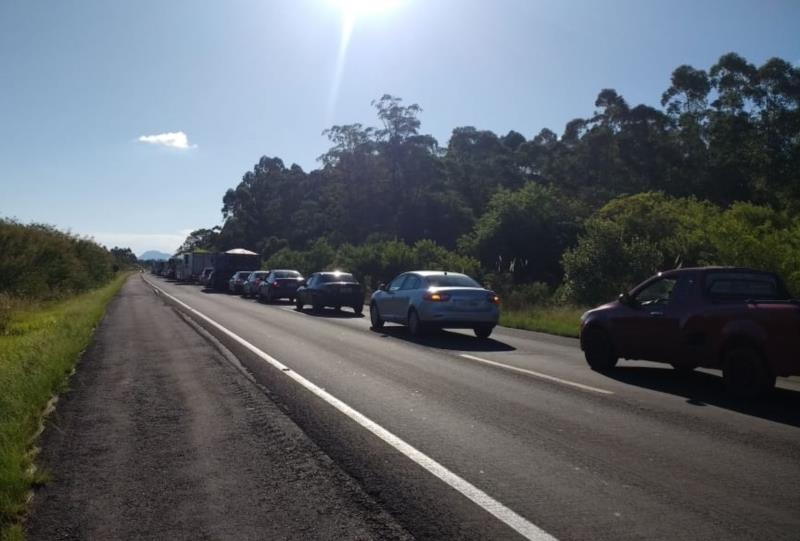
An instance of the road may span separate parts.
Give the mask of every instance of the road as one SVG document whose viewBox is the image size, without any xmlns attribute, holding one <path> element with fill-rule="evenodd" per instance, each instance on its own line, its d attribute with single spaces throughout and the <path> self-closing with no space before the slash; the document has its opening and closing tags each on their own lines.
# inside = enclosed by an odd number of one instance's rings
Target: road
<svg viewBox="0 0 800 541">
<path fill-rule="evenodd" d="M 251 540 L 276 539 L 411 539 L 410 535 L 298 428 L 211 337 L 160 301 L 138 277 L 128 280 L 108 309 L 54 413 L 48 419 L 37 461 L 52 479 L 37 490 L 25 529 L 29 540 L 188 540 L 211 539 Z"/>
<path fill-rule="evenodd" d="M 714 372 L 698 372 L 686 378 L 663 366 L 643 362 L 625 363 L 612 376 L 589 371 L 574 340 L 500 328 L 485 342 L 465 332 L 443 332 L 416 341 L 409 338 L 404 328 L 388 325 L 381 333 L 370 330 L 369 317 L 328 311 L 321 315 L 297 312 L 290 305 L 269 305 L 148 277 L 154 285 L 195 311 L 193 316 L 235 352 L 252 374 L 270 390 L 298 424 L 373 497 L 419 538 L 499 538 L 616 539 L 797 539 L 800 521 L 800 388 L 794 380 L 783 380 L 772 398 L 750 406 L 727 399 Z M 394 443 L 332 405 L 331 396 L 399 441 Z M 302 379 L 323 390 L 315 394 L 297 383 Z M 418 454 L 403 451 L 404 444 Z"/>
</svg>

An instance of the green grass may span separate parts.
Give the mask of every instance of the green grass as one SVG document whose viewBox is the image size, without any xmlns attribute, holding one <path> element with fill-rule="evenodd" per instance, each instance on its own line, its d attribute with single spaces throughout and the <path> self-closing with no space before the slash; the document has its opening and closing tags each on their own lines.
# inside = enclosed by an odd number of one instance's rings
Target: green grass
<svg viewBox="0 0 800 541">
<path fill-rule="evenodd" d="M 501 310 L 500 324 L 504 326 L 521 329 L 530 330 L 570 337 L 579 337 L 580 316 L 585 312 L 585 308 L 570 306 L 531 306 L 531 307 Z"/>
<path fill-rule="evenodd" d="M 44 474 L 34 468 L 35 441 L 39 433 L 46 407 L 51 398 L 66 388 L 68 378 L 80 354 L 88 345 L 96 325 L 102 316 L 108 303 L 120 288 L 128 274 L 121 274 L 104 287 L 56 303 L 16 305 L 7 313 L 4 327 L 0 332 L 0 539 L 7 541 L 24 539 L 19 520 L 24 514 L 31 488 L 47 479 Z"/>
</svg>

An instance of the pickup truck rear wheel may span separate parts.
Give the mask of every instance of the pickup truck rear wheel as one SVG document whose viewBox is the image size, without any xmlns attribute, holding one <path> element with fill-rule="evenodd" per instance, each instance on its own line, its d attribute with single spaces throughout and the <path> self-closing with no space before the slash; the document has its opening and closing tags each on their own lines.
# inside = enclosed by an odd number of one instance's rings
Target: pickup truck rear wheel
<svg viewBox="0 0 800 541">
<path fill-rule="evenodd" d="M 754 347 L 746 345 L 738 345 L 727 348 L 723 356 L 723 379 L 726 390 L 731 394 L 740 398 L 755 398 L 764 394 L 774 388 L 776 379 L 766 364 L 760 352 Z"/>
<path fill-rule="evenodd" d="M 584 338 L 584 350 L 586 361 L 593 370 L 601 372 L 613 369 L 617 365 L 618 358 L 615 353 L 610 337 L 607 332 L 601 329 L 590 329 L 586 331 Z"/>
</svg>

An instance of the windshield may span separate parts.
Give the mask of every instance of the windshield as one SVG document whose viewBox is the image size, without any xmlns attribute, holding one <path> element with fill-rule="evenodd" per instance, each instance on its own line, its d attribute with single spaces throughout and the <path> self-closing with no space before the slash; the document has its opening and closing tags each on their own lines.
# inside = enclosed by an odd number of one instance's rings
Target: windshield
<svg viewBox="0 0 800 541">
<path fill-rule="evenodd" d="M 425 278 L 429 286 L 434 287 L 471 287 L 480 288 L 481 286 L 474 280 L 466 275 L 456 274 L 443 274 L 441 275 L 432 275 Z"/>
</svg>

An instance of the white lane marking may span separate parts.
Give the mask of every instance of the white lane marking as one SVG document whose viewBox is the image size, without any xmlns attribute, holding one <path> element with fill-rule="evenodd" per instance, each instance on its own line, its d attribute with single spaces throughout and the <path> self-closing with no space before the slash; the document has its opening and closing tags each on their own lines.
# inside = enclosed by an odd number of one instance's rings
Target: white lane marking
<svg viewBox="0 0 800 541">
<path fill-rule="evenodd" d="M 602 394 L 611 395 L 616 394 L 612 391 L 606 390 L 563 379 L 538 372 L 512 366 L 467 354 L 460 354 L 460 356 L 464 358 L 494 366 L 508 370 L 517 372 L 565 385 L 585 390 Z"/>
<path fill-rule="evenodd" d="M 527 539 L 538 541 L 557 541 L 554 537 L 459 476 L 337 398 L 289 368 L 279 361 L 210 318 L 151 283 L 150 285 L 175 302 L 211 325 L 293 380 L 342 413 L 451 487 Z"/>
</svg>

